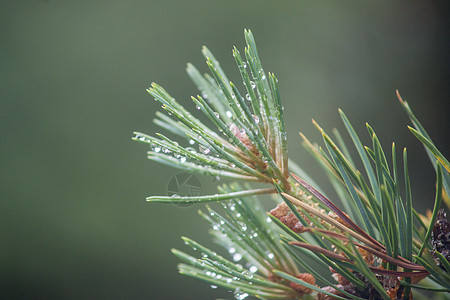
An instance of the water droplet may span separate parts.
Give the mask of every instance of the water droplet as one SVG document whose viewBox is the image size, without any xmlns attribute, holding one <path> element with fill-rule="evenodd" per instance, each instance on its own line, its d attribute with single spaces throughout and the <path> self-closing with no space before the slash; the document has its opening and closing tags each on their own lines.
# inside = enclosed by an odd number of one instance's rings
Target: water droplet
<svg viewBox="0 0 450 300">
<path fill-rule="evenodd" d="M 243 66 L 245 70 L 247 67 L 247 63 L 243 62 Z"/>
<path fill-rule="evenodd" d="M 191 139 L 190 141 L 189 139 L 189 144 L 192 145 L 196 144 L 195 143 L 195 141 Z"/>
<path fill-rule="evenodd" d="M 220 118 L 220 116 L 218 112 L 214 112 L 214 115 L 218 118 Z"/>
<path fill-rule="evenodd" d="M 188 147 L 184 149 L 192 153 L 196 153 L 196 150 L 195 149 L 191 147 Z"/>
<path fill-rule="evenodd" d="M 233 261 L 237 262 L 241 260 L 242 259 L 242 255 L 239 253 L 234 253 L 233 256 Z"/>
<path fill-rule="evenodd" d="M 157 146 L 152 149 L 152 150 L 157 153 L 161 151 L 161 147 Z"/>
<path fill-rule="evenodd" d="M 144 142 L 150 143 L 150 140 L 145 136 L 141 134 L 137 133 L 133 138 L 134 140 L 138 140 Z"/>
<path fill-rule="evenodd" d="M 180 160 L 181 163 L 185 163 L 186 161 L 186 157 L 181 157 Z"/>
<path fill-rule="evenodd" d="M 269 253 L 267 254 L 268 258 L 273 259 L 274 258 L 274 254 L 273 253 Z"/>
<path fill-rule="evenodd" d="M 199 151 L 204 154 L 206 155 L 210 153 L 211 150 L 208 148 L 200 144 L 199 145 Z"/>
<path fill-rule="evenodd" d="M 228 250 L 228 251 L 230 254 L 234 254 L 236 251 L 236 249 L 234 247 L 230 247 Z"/>
<path fill-rule="evenodd" d="M 270 217 L 267 217 L 266 220 L 267 223 L 271 223 L 272 221 Z"/>
<path fill-rule="evenodd" d="M 207 276 L 211 276 L 211 272 L 210 271 L 206 271 L 205 273 Z"/>
<path fill-rule="evenodd" d="M 248 101 L 251 101 L 251 98 L 249 94 L 245 94 L 247 95 L 245 96 Z"/>
<path fill-rule="evenodd" d="M 169 149 L 165 148 L 163 148 L 162 151 L 163 153 L 167 153 L 166 154 L 171 152 Z"/>
<path fill-rule="evenodd" d="M 253 233 L 252 237 L 254 238 L 258 237 L 258 233 L 254 232 L 256 233 Z"/>
<path fill-rule="evenodd" d="M 255 82 L 251 81 L 250 82 L 251 87 L 253 90 L 256 86 Z"/>
<path fill-rule="evenodd" d="M 221 228 L 217 225 L 213 225 L 212 229 L 213 227 L 213 230 L 217 231 Z"/>
<path fill-rule="evenodd" d="M 252 265 L 253 266 L 250 266 L 249 270 L 251 273 L 255 273 L 259 270 L 258 269 L 257 267 Z"/>
<path fill-rule="evenodd" d="M 239 300 L 243 300 L 247 298 L 249 295 L 249 294 L 244 292 L 240 292 L 239 289 L 236 289 L 234 292 L 234 298 Z"/>
<path fill-rule="evenodd" d="M 253 115 L 253 117 L 255 121 L 256 124 L 260 123 L 259 122 L 259 117 L 255 115 Z"/>
<path fill-rule="evenodd" d="M 213 289 L 217 289 L 217 286 L 215 285 L 211 285 L 209 286 Z"/>
<path fill-rule="evenodd" d="M 246 224 L 242 222 L 238 222 L 239 226 L 240 226 L 242 231 L 246 231 L 247 229 L 247 225 Z"/>
<path fill-rule="evenodd" d="M 236 217 L 240 218 L 242 216 L 240 215 L 242 214 L 238 213 L 237 212 Z"/>
<path fill-rule="evenodd" d="M 231 111 L 226 111 L 226 113 L 227 117 L 231 118 L 233 114 L 232 115 Z"/>
<path fill-rule="evenodd" d="M 267 79 L 266 78 L 265 74 L 263 74 L 261 78 L 263 80 Z"/>
</svg>

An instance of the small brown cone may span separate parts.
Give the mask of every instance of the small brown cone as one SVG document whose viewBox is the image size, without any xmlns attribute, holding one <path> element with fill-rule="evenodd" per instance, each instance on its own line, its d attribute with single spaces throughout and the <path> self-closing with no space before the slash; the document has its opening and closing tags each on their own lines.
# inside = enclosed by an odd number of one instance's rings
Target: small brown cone
<svg viewBox="0 0 450 300">
<path fill-rule="evenodd" d="M 315 279 L 312 274 L 308 273 L 299 273 L 301 274 L 297 275 L 297 278 L 303 281 L 312 285 L 315 285 Z M 299 284 L 292 282 L 291 283 L 290 281 L 289 286 L 298 292 L 302 293 L 309 294 L 313 291 Z"/>
</svg>

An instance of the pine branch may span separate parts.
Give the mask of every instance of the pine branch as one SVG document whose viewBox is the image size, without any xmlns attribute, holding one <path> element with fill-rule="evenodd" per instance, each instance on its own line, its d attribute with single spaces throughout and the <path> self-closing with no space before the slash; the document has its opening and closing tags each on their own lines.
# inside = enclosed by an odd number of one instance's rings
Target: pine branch
<svg viewBox="0 0 450 300">
<path fill-rule="evenodd" d="M 406 102 L 398 97 L 415 128 L 408 128 L 423 144 L 436 169 L 437 186 L 435 203 L 432 216 L 428 218 L 414 210 L 406 147 L 403 152 L 403 176 L 399 176 L 396 146 L 392 144 L 391 153 L 386 153 L 373 128 L 365 124 L 371 141 L 371 146 L 364 146 L 346 115 L 339 109 L 341 119 L 363 165 L 363 171 L 358 170 L 342 137 L 337 130 L 333 130 L 334 140 L 320 125 L 313 121 L 323 138 L 324 148 L 311 142 L 302 134 L 303 145 L 321 165 L 339 196 L 345 210 L 340 210 L 310 178 L 307 173 L 289 159 L 285 120 L 278 82 L 274 74 L 264 72 L 252 33 L 246 29 L 244 33 L 246 45 L 242 55 L 234 46 L 233 56 L 243 82 L 242 92 L 227 76 L 209 49 L 201 49 L 211 75 L 203 75 L 190 63 L 185 70 L 198 87 L 200 95 L 192 97 L 192 106 L 203 113 L 214 126 L 208 126 L 194 116 L 158 84 L 153 83 L 147 91 L 161 104 L 167 115 L 157 112 L 154 122 L 178 138 L 172 139 L 159 133 L 154 136 L 136 132 L 133 139 L 150 146 L 149 159 L 187 172 L 227 178 L 240 182 L 218 187 L 218 194 L 189 196 L 151 196 L 146 199 L 150 202 L 173 203 L 177 204 L 218 202 L 221 212 L 208 206 L 199 215 L 211 224 L 213 240 L 228 250 L 229 258 L 220 256 L 214 251 L 188 238 L 182 238 L 197 254 L 199 258 L 175 249 L 171 251 L 183 262 L 178 266 L 181 273 L 233 291 L 237 300 L 252 296 L 262 299 L 408 299 L 412 289 L 428 289 L 437 293 L 450 291 L 450 227 L 445 214 L 440 208 L 442 202 L 447 201 L 450 188 L 449 162 L 437 148 Z M 267 215 L 256 196 L 279 193 L 279 204 Z M 307 257 L 331 272 L 336 282 L 330 280 L 303 259 Z M 426 277 L 438 286 L 431 287 L 415 284 Z M 250 187 L 251 181 L 260 183 L 258 188 Z M 399 185 L 404 185 L 405 193 L 401 194 Z M 316 279 L 327 286 L 316 285 Z M 302 177 L 290 173 L 290 169 Z M 179 138 L 187 140 L 185 145 Z"/>
</svg>

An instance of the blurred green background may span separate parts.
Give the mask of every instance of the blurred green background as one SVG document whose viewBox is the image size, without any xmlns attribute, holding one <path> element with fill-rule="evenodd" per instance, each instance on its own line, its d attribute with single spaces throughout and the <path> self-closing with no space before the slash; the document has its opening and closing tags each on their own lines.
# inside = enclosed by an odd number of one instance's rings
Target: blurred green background
<svg viewBox="0 0 450 300">
<path fill-rule="evenodd" d="M 234 81 L 241 84 L 231 53 L 232 45 L 242 49 L 244 44 L 243 29 L 250 28 L 254 33 L 265 70 L 273 72 L 279 77 L 290 138 L 290 155 L 320 182 L 324 179 L 316 165 L 301 146 L 297 131 L 303 131 L 311 140 L 321 141 L 311 122 L 313 117 L 326 129 L 342 128 L 336 108 L 341 107 L 368 143 L 364 122 L 369 121 L 389 149 L 391 140 L 397 140 L 399 148 L 408 145 L 415 200 L 422 212 L 434 198 L 434 174 L 423 149 L 405 127 L 409 122 L 394 96 L 397 88 L 412 107 L 444 154 L 449 156 L 449 52 L 447 4 L 443 1 L 324 1 L 319 3 L 302 1 L 67 1 L 42 1 L 1 1 L 0 8 L 0 152 L 1 158 L 0 299 L 212 299 L 219 296 L 233 298 L 228 292 L 210 289 L 206 284 L 178 275 L 176 268 L 177 261 L 169 252 L 172 247 L 185 249 L 179 237 L 184 234 L 210 246 L 206 223 L 198 217 L 197 210 L 202 206 L 180 207 L 145 203 L 146 195 L 167 194 L 167 183 L 178 171 L 146 160 L 146 146 L 131 141 L 133 130 L 151 133 L 159 130 L 151 121 L 159 106 L 145 91 L 152 81 L 158 82 L 186 106 L 193 108 L 189 97 L 198 93 L 184 71 L 186 62 L 192 62 L 202 71 L 207 71 L 200 52 L 202 44 L 208 46 Z M 201 177 L 205 195 L 215 191 L 213 179 Z"/>
</svg>

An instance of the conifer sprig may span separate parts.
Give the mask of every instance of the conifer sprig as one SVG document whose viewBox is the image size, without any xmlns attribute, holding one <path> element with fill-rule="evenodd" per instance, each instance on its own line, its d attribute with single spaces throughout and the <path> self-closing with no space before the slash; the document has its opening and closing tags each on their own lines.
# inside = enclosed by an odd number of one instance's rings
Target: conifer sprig
<svg viewBox="0 0 450 300">
<path fill-rule="evenodd" d="M 209 282 L 214 289 L 219 286 L 233 291 L 236 300 L 252 296 L 262 299 L 410 299 L 411 291 L 430 290 L 437 292 L 450 292 L 450 226 L 440 206 L 444 200 L 447 204 L 450 187 L 449 162 L 437 148 L 406 102 L 397 96 L 414 125 L 411 131 L 425 147 L 436 171 L 436 196 L 432 215 L 426 218 L 414 210 L 406 147 L 400 160 L 394 142 L 389 153 L 384 150 L 373 128 L 365 124 L 371 141 L 371 146 L 364 146 L 346 115 L 339 109 L 342 121 L 363 166 L 363 172 L 357 169 L 348 147 L 337 130 L 333 130 L 334 138 L 314 121 L 323 139 L 324 148 L 313 143 L 300 133 L 304 146 L 321 165 L 336 191 L 344 210 L 339 209 L 334 200 L 327 197 L 305 172 L 288 158 L 286 129 L 277 78 L 263 70 L 252 33 L 246 29 L 244 34 L 247 45 L 242 56 L 237 48 L 233 48 L 233 56 L 244 84 L 243 92 L 233 83 L 229 81 L 219 63 L 205 46 L 202 50 L 210 74 L 203 75 L 190 63 L 187 67 L 187 73 L 198 87 L 200 94 L 191 98 L 193 107 L 202 112 L 213 126 L 203 123 L 154 82 L 148 91 L 162 106 L 168 115 L 157 112 L 155 122 L 172 134 L 185 139 L 185 145 L 162 134 L 151 136 L 136 131 L 133 139 L 150 145 L 148 159 L 193 173 L 228 178 L 242 183 L 260 182 L 268 186 L 256 189 L 247 184 L 220 185 L 218 194 L 198 196 L 151 196 L 146 199 L 151 202 L 196 203 L 220 202 L 221 212 L 208 206 L 200 215 L 211 225 L 213 238 L 226 249 L 231 258 L 224 257 L 188 238 L 183 238 L 186 244 L 199 253 L 198 258 L 177 250 L 171 250 L 183 263 L 179 265 L 180 273 Z M 279 193 L 280 202 L 267 216 L 256 196 Z M 322 273 L 330 270 L 334 281 Z M 322 268 L 323 272 L 305 261 L 310 261 Z M 424 278 L 429 278 L 422 284 L 416 284 Z M 430 286 L 429 281 L 438 286 Z"/>
</svg>

